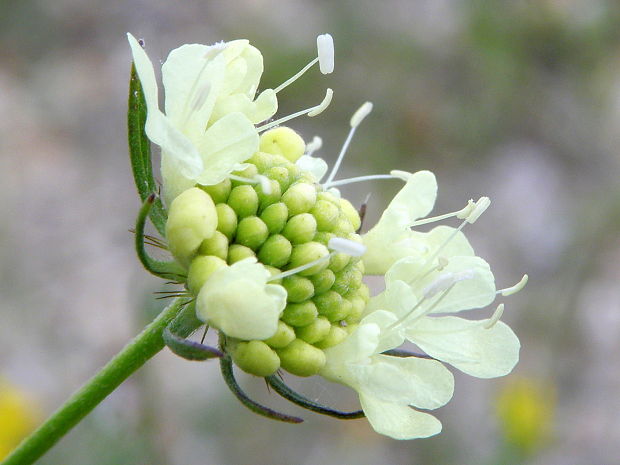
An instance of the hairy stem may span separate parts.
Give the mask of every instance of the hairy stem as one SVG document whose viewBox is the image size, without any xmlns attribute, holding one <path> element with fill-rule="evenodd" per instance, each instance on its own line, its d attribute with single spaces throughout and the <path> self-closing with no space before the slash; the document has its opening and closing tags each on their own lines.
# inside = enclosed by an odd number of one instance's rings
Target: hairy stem
<svg viewBox="0 0 620 465">
<path fill-rule="evenodd" d="M 25 465 L 32 464 L 53 446 L 125 380 L 164 347 L 162 332 L 166 327 L 176 316 L 186 300 L 177 298 L 171 305 L 164 310 L 137 336 L 130 342 L 109 362 L 81 388 L 76 392 L 36 430 L 19 445 L 0 465 Z"/>
</svg>

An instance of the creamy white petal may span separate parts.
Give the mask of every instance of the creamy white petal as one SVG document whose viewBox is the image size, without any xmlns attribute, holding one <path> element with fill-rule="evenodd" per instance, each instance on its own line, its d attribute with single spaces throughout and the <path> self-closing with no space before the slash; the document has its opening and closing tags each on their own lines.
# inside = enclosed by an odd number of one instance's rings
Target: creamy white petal
<svg viewBox="0 0 620 465">
<path fill-rule="evenodd" d="M 256 263 L 256 259 L 250 258 L 218 270 L 213 273 L 202 287 L 197 297 L 196 312 L 199 319 L 210 324 L 223 331 L 228 336 L 246 340 L 260 340 L 269 338 L 276 332 L 280 315 L 286 305 L 287 292 L 280 285 L 266 284 L 270 274 L 262 265 Z"/>
<path fill-rule="evenodd" d="M 363 315 L 368 315 L 378 310 L 387 310 L 397 317 L 402 317 L 411 310 L 419 300 L 409 285 L 405 282 L 401 280 L 388 280 L 386 274 L 386 281 L 387 285 L 385 290 L 370 299 L 364 311 Z"/>
<path fill-rule="evenodd" d="M 351 371 L 357 376 L 360 392 L 387 402 L 393 402 L 425 409 L 436 409 L 446 404 L 452 397 L 454 389 L 454 377 L 439 361 L 413 357 L 401 358 L 382 355 L 373 356 L 371 364 L 351 366 Z"/>
<path fill-rule="evenodd" d="M 276 112 L 278 107 L 276 95 L 272 89 L 268 89 L 264 91 L 253 101 L 246 95 L 241 93 L 236 93 L 219 99 L 214 109 L 212 116 L 212 121 L 216 121 L 226 115 L 233 112 L 242 112 L 252 123 L 257 124 L 272 117 Z"/>
<path fill-rule="evenodd" d="M 471 321 L 456 317 L 448 317 L 427 317 L 420 320 L 405 331 L 406 337 L 421 348 L 425 352 L 435 358 L 451 364 L 460 370 L 470 375 L 482 378 L 490 378 L 506 375 L 511 371 L 519 359 L 520 342 L 510 327 L 500 321 L 490 328 L 484 328 L 489 320 Z"/>
<path fill-rule="evenodd" d="M 159 111 L 158 102 L 158 88 L 153 66 L 145 51 L 132 34 L 127 33 L 128 40 L 131 48 L 133 59 L 137 74 L 138 74 L 144 95 L 148 111 L 148 115 L 155 110 Z"/>
<path fill-rule="evenodd" d="M 368 420 L 375 431 L 393 438 L 401 440 L 429 437 L 439 433 L 442 429 L 441 424 L 436 418 L 429 414 L 416 411 L 409 406 L 388 402 L 381 401 L 371 396 L 364 395 L 360 395 L 360 402 Z"/>
<path fill-rule="evenodd" d="M 252 123 L 241 113 L 235 113 L 227 114 L 208 129 L 199 144 L 199 148 L 206 169 L 197 178 L 198 182 L 205 185 L 215 184 L 223 180 L 233 170 L 235 165 L 249 159 L 258 149 L 259 137 Z"/>
<path fill-rule="evenodd" d="M 296 161 L 296 165 L 302 170 L 309 172 L 314 176 L 317 182 L 321 180 L 328 171 L 328 167 L 327 163 L 323 159 L 319 157 L 315 157 L 307 155 L 303 155 Z"/>
<path fill-rule="evenodd" d="M 388 329 L 398 321 L 398 317 L 392 312 L 384 310 L 376 310 L 363 318 L 360 324 L 375 324 L 380 330 L 380 337 L 377 345 L 374 351 L 375 354 L 399 347 L 404 343 L 405 339 L 400 331 L 391 331 Z"/>
</svg>

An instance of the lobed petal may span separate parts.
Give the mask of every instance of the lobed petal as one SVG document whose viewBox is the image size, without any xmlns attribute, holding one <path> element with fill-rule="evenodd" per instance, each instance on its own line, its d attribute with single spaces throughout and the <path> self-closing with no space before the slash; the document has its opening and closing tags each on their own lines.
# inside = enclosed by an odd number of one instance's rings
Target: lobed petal
<svg viewBox="0 0 620 465">
<path fill-rule="evenodd" d="M 517 337 L 508 325 L 500 321 L 490 328 L 485 327 L 490 320 L 474 321 L 467 320 L 457 317 L 428 317 L 420 319 L 415 325 L 405 331 L 406 338 L 414 343 L 430 356 L 443 361 L 470 375 L 481 378 L 490 378 L 503 376 L 511 372 L 519 357 L 520 343 Z"/>
<path fill-rule="evenodd" d="M 430 437 L 441 432 L 441 423 L 434 417 L 430 414 L 419 412 L 406 405 L 382 401 L 371 396 L 360 394 L 360 402 L 363 409 L 369 422 L 376 432 L 401 440 Z"/>
</svg>

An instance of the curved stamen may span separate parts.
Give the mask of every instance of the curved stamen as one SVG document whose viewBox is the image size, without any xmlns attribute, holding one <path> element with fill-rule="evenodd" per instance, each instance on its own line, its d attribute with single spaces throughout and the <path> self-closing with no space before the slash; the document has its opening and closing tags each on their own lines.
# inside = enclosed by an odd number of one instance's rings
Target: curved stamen
<svg viewBox="0 0 620 465">
<path fill-rule="evenodd" d="M 323 183 L 324 190 L 331 187 L 341 186 L 353 183 L 362 182 L 381 179 L 399 179 L 398 177 L 390 174 L 377 174 L 373 175 L 361 176 L 343 179 L 336 181 L 327 182 Z"/>
<path fill-rule="evenodd" d="M 365 102 L 353 115 L 350 121 L 351 128 L 343 145 L 336 162 L 325 184 L 331 184 L 341 164 L 344 157 L 358 126 L 369 113 L 372 109 L 372 102 Z"/>
<path fill-rule="evenodd" d="M 516 284 L 510 287 L 502 289 L 497 291 L 497 294 L 501 294 L 503 296 L 509 296 L 518 292 L 524 288 L 527 283 L 529 278 L 527 274 L 525 274 L 520 281 Z"/>
<path fill-rule="evenodd" d="M 488 321 L 484 326 L 485 329 L 490 329 L 500 320 L 504 310 L 504 305 L 503 303 L 498 305 L 498 306 L 491 317 Z"/>
<path fill-rule="evenodd" d="M 266 124 L 257 128 L 256 127 L 257 132 L 262 132 L 279 125 L 292 119 L 308 114 L 310 117 L 315 116 L 325 110 L 330 103 L 333 95 L 332 89 L 328 88 L 325 96 L 323 100 L 319 105 L 300 111 L 279 119 Z"/>
</svg>

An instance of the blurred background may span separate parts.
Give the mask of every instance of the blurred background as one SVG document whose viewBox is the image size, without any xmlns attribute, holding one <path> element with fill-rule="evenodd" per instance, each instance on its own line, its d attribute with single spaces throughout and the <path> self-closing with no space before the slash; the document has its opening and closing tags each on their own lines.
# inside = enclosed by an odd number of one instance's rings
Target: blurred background
<svg viewBox="0 0 620 465">
<path fill-rule="evenodd" d="M 302 425 L 282 425 L 247 412 L 226 389 L 216 363 L 190 363 L 165 350 L 127 382 L 41 460 L 40 464 L 379 464 L 612 464 L 620 457 L 620 151 L 620 4 L 613 0 L 471 0 L 301 1 L 246 0 L 231 2 L 116 0 L 4 0 L 0 5 L 0 243 L 0 454 L 12 447 L 17 438 L 52 411 L 130 339 L 161 308 L 153 295 L 161 283 L 142 270 L 134 255 L 130 232 L 139 204 L 128 164 L 125 119 L 130 54 L 125 32 L 144 38 L 154 64 L 180 44 L 248 38 L 266 57 L 262 88 L 277 86 L 315 56 L 315 35 L 330 31 L 336 43 L 336 72 L 323 77 L 316 68 L 279 95 L 281 116 L 319 103 L 327 86 L 335 90 L 332 106 L 318 118 L 296 119 L 291 125 L 308 140 L 319 134 L 325 143 L 320 155 L 333 162 L 346 135 L 350 115 L 366 100 L 374 101 L 374 110 L 358 131 L 340 176 L 426 169 L 436 172 L 440 190 L 436 213 L 460 209 L 468 199 L 488 194 L 494 204 L 466 233 L 479 254 L 492 264 L 499 287 L 512 285 L 526 272 L 531 276 L 527 290 L 507 300 L 504 317 L 522 340 L 521 362 L 510 377 L 482 381 L 456 373 L 455 399 L 437 412 L 445 431 L 432 439 L 399 442 L 375 434 L 364 420 L 344 422 L 305 412 L 269 393 L 262 380 L 239 376 L 248 393 L 271 406 L 306 419 Z M 345 409 L 357 408 L 355 392 L 314 379 L 287 377 L 291 384 L 318 401 Z M 367 225 L 374 222 L 400 184 L 384 181 L 342 189 L 355 205 L 371 193 Z M 492 308 L 472 316 L 487 317 Z"/>
</svg>

